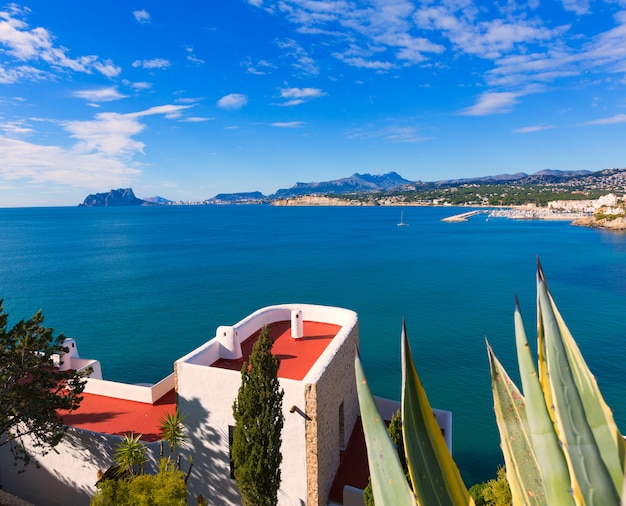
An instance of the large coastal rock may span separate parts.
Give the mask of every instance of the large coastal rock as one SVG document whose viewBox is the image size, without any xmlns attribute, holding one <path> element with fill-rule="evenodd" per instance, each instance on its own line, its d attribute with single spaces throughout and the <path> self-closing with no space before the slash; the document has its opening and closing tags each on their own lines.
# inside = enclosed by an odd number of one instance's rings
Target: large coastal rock
<svg viewBox="0 0 626 506">
<path fill-rule="evenodd" d="M 595 216 L 591 216 L 582 218 L 572 221 L 572 225 L 580 226 L 584 226 L 594 228 L 599 228 L 618 231 L 626 231 L 626 217 L 619 217 L 610 219 L 604 218 L 599 219 Z"/>
<path fill-rule="evenodd" d="M 131 188 L 125 189 L 113 189 L 106 193 L 91 194 L 86 197 L 83 203 L 78 206 L 93 207 L 131 206 L 142 206 L 155 205 L 151 202 L 148 202 L 137 198 Z"/>
</svg>

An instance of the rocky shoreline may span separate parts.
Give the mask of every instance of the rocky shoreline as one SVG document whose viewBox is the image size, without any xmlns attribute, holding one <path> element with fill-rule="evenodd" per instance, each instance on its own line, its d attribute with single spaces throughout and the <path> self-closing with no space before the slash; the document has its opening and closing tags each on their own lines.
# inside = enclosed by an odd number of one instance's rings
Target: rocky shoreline
<svg viewBox="0 0 626 506">
<path fill-rule="evenodd" d="M 547 220 L 570 221 L 572 226 L 578 226 L 603 229 L 614 231 L 626 231 L 626 216 L 622 217 L 600 218 L 587 213 L 555 211 L 543 208 L 515 208 L 482 210 L 462 213 L 442 219 L 445 222 L 463 222 L 468 220 L 468 218 L 477 214 L 487 214 L 487 218 L 502 218 L 518 220 Z"/>
<path fill-rule="evenodd" d="M 577 226 L 581 226 L 593 228 L 598 228 L 615 231 L 626 231 L 626 217 L 619 217 L 611 219 L 604 218 L 598 219 L 594 216 L 589 216 L 572 221 L 572 225 Z"/>
</svg>

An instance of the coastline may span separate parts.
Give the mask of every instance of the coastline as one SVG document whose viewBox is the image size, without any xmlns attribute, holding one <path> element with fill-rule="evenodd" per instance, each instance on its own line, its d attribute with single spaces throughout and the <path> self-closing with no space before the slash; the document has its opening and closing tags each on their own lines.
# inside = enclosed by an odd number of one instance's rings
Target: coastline
<svg viewBox="0 0 626 506">
<path fill-rule="evenodd" d="M 468 221 L 470 217 L 480 214 L 487 214 L 487 218 L 503 218 L 517 220 L 570 221 L 572 226 L 577 226 L 623 232 L 626 231 L 626 217 L 597 218 L 594 214 L 578 212 L 556 211 L 543 208 L 531 208 L 523 206 L 516 208 L 475 210 L 458 214 L 444 218 L 440 221 L 456 223 Z"/>
</svg>

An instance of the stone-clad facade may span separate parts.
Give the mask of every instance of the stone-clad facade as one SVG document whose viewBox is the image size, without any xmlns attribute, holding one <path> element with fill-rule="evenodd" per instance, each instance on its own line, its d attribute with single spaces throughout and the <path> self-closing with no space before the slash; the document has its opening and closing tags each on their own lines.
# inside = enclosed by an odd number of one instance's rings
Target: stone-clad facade
<svg viewBox="0 0 626 506">
<path fill-rule="evenodd" d="M 354 366 L 355 352 L 358 346 L 358 326 L 355 326 L 347 337 L 336 350 L 327 366 L 318 377 L 312 378 L 317 381 L 306 385 L 305 390 L 306 412 L 309 418 L 306 423 L 307 505 L 320 506 L 325 504 L 340 462 L 340 452 L 345 448 L 359 413 L 358 399 L 356 389 Z"/>
</svg>

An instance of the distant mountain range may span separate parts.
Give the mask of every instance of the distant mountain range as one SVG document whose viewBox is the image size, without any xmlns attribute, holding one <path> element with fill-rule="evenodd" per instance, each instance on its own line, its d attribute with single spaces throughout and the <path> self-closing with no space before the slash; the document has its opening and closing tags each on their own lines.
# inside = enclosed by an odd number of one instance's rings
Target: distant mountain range
<svg viewBox="0 0 626 506">
<path fill-rule="evenodd" d="M 330 195 L 353 194 L 386 191 L 410 191 L 419 188 L 431 187 L 460 186 L 469 184 L 486 185 L 504 185 L 513 183 L 518 185 L 571 183 L 579 181 L 586 182 L 598 180 L 609 181 L 617 174 L 624 175 L 624 169 L 610 169 L 596 172 L 581 170 L 571 171 L 545 170 L 528 175 L 523 172 L 479 177 L 443 180 L 431 182 L 411 181 L 404 178 L 394 171 L 382 175 L 360 174 L 356 173 L 348 177 L 330 181 L 305 183 L 299 182 L 290 188 L 280 189 L 275 193 L 267 196 L 260 192 L 222 193 L 206 200 L 202 203 L 211 204 L 267 203 L 277 200 L 289 199 L 309 195 Z M 173 204 L 173 201 L 160 197 L 153 197 L 142 199 L 136 198 L 131 188 L 113 190 L 109 192 L 89 195 L 81 205 L 89 207 L 162 205 Z"/>
<path fill-rule="evenodd" d="M 523 172 L 512 174 L 503 174 L 499 175 L 439 181 L 436 183 L 450 185 L 475 183 L 488 184 L 492 184 L 516 182 L 523 184 L 551 183 L 562 182 L 573 178 L 586 176 L 593 173 L 591 171 L 585 170 L 568 171 L 550 170 L 543 170 L 530 175 Z"/>
</svg>

